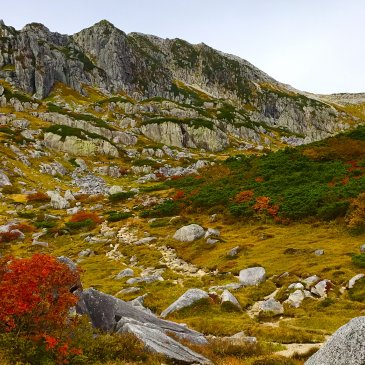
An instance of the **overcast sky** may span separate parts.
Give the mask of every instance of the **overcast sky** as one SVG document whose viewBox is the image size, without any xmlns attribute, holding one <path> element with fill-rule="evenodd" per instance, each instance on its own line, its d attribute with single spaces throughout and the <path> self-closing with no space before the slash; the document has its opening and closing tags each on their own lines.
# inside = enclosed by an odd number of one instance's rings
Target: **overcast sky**
<svg viewBox="0 0 365 365">
<path fill-rule="evenodd" d="M 365 92 L 365 74 L 364 70 L 365 50 L 365 32 L 364 28 L 365 8 L 365 0 L 126 0 L 64 0 L 60 1 L 44 0 L 19 0 L 2 2 L 0 16 L 6 23 L 20 29 L 26 24 L 32 22 L 41 22 L 52 30 L 62 33 L 72 34 L 105 18 L 125 32 L 139 32 L 157 35 L 164 38 L 181 38 L 193 43 L 205 43 L 217 49 L 240 56 L 280 81 L 302 90 L 319 93 L 350 92 Z"/>
</svg>

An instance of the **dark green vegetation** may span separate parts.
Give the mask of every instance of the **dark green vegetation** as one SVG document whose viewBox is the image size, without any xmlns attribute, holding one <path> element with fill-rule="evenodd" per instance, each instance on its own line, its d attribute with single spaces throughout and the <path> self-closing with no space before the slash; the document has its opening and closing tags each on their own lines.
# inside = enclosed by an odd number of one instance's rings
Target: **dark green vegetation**
<svg viewBox="0 0 365 365">
<path fill-rule="evenodd" d="M 354 131 L 297 149 L 285 149 L 262 157 L 250 156 L 236 156 L 228 158 L 221 164 L 205 170 L 200 176 L 192 176 L 166 181 L 165 185 L 183 192 L 178 202 L 166 202 L 156 207 L 152 211 L 143 213 L 144 216 L 162 216 L 178 214 L 179 209 L 188 209 L 197 212 L 208 209 L 212 212 L 228 211 L 233 217 L 272 217 L 278 221 L 295 220 L 311 217 L 319 218 L 325 220 L 331 220 L 344 216 L 350 212 L 351 200 L 365 190 L 365 127 L 360 127 Z"/>
</svg>

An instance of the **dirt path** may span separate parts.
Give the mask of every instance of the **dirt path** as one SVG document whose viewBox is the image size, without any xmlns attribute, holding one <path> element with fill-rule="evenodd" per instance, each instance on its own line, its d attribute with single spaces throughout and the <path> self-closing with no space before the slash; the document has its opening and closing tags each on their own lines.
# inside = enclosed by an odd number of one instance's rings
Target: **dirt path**
<svg viewBox="0 0 365 365">
<path fill-rule="evenodd" d="M 297 343 L 292 343 L 294 344 L 286 344 L 286 349 L 275 353 L 279 355 L 286 357 L 291 357 L 296 353 L 300 354 L 304 354 L 308 352 L 310 350 L 314 348 L 319 348 L 324 344 L 322 343 L 305 343 L 301 344 Z"/>
</svg>

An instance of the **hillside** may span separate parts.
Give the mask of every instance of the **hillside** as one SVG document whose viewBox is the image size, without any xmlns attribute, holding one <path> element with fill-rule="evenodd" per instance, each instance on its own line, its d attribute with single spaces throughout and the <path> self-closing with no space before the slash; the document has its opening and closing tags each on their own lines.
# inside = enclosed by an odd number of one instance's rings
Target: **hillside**
<svg viewBox="0 0 365 365">
<path fill-rule="evenodd" d="M 170 40 L 137 33 L 126 34 L 105 20 L 72 36 L 54 34 L 41 24 L 30 24 L 19 31 L 2 23 L 0 27 L 0 189 L 0 257 L 29 257 L 36 253 L 67 257 L 81 268 L 83 312 L 89 315 L 95 327 L 124 334 L 101 335 L 85 323 L 75 335 L 84 351 L 84 357 L 74 357 L 72 364 L 171 363 L 175 361 L 226 364 L 302 364 L 334 331 L 365 310 L 364 252 L 365 182 L 365 99 L 363 94 L 314 95 L 296 90 L 273 79 L 246 61 L 217 51 L 203 44 L 193 45 L 178 39 Z M 9 345 L 14 339 L 0 332 L 0 363 L 37 363 L 31 350 Z M 169 306 L 190 289 L 188 305 L 178 310 Z M 90 308 L 99 301 L 105 304 L 104 323 Z M 150 354 L 145 347 L 168 356 L 163 359 Z M 127 335 L 123 332 L 132 332 L 141 342 Z"/>
</svg>

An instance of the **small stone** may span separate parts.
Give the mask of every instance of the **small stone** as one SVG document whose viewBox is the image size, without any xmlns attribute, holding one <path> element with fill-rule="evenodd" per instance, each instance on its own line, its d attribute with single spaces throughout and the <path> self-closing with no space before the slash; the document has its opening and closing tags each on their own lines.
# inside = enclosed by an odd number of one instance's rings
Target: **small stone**
<svg viewBox="0 0 365 365">
<path fill-rule="evenodd" d="M 217 229 L 208 228 L 206 232 L 205 233 L 204 238 L 206 239 L 212 236 L 217 237 L 221 236 L 220 235 L 220 231 Z"/>
<path fill-rule="evenodd" d="M 126 277 L 133 277 L 134 275 L 134 271 L 132 269 L 128 268 L 126 269 L 125 269 L 121 271 L 116 275 L 115 279 L 118 280 L 119 280 Z"/>
<path fill-rule="evenodd" d="M 296 290 L 296 291 L 290 294 L 288 298 L 284 303 L 287 303 L 293 307 L 298 308 L 299 308 L 301 304 L 305 297 L 305 296 L 302 290 Z"/>
<path fill-rule="evenodd" d="M 353 288 L 357 281 L 363 278 L 364 276 L 365 278 L 365 275 L 361 273 L 362 274 L 359 274 L 351 278 L 348 283 L 348 287 L 349 289 Z"/>
<path fill-rule="evenodd" d="M 360 247 L 360 252 L 365 253 L 365 244 L 362 244 Z"/>
<path fill-rule="evenodd" d="M 207 244 L 213 245 L 217 243 L 218 241 L 219 243 L 219 240 L 210 238 L 209 238 L 206 240 Z"/>
<path fill-rule="evenodd" d="M 311 293 L 312 293 L 319 296 L 319 297 L 323 298 L 327 297 L 327 294 L 330 289 L 331 289 L 332 285 L 331 281 L 326 279 L 319 281 L 314 287 L 311 288 Z"/>
<path fill-rule="evenodd" d="M 290 290 L 295 289 L 295 290 L 299 289 L 300 290 L 304 290 L 304 286 L 303 284 L 298 282 L 299 283 L 293 283 L 288 286 L 289 291 Z"/>
<path fill-rule="evenodd" d="M 322 249 L 318 249 L 314 251 L 314 255 L 319 256 L 325 255 L 324 254 L 324 250 Z"/>
<path fill-rule="evenodd" d="M 227 252 L 227 256 L 232 257 L 233 257 L 237 256 L 240 249 L 240 248 L 241 247 L 237 246 L 231 249 Z"/>
<path fill-rule="evenodd" d="M 314 284 L 320 280 L 320 278 L 316 275 L 312 275 L 314 276 L 311 276 L 303 280 L 303 281 L 308 289 L 310 287 Z"/>
<path fill-rule="evenodd" d="M 227 290 L 224 290 L 221 296 L 221 301 L 222 305 L 225 303 L 229 303 L 233 305 L 235 307 L 240 310 L 242 310 L 242 308 L 235 296 Z"/>
</svg>

